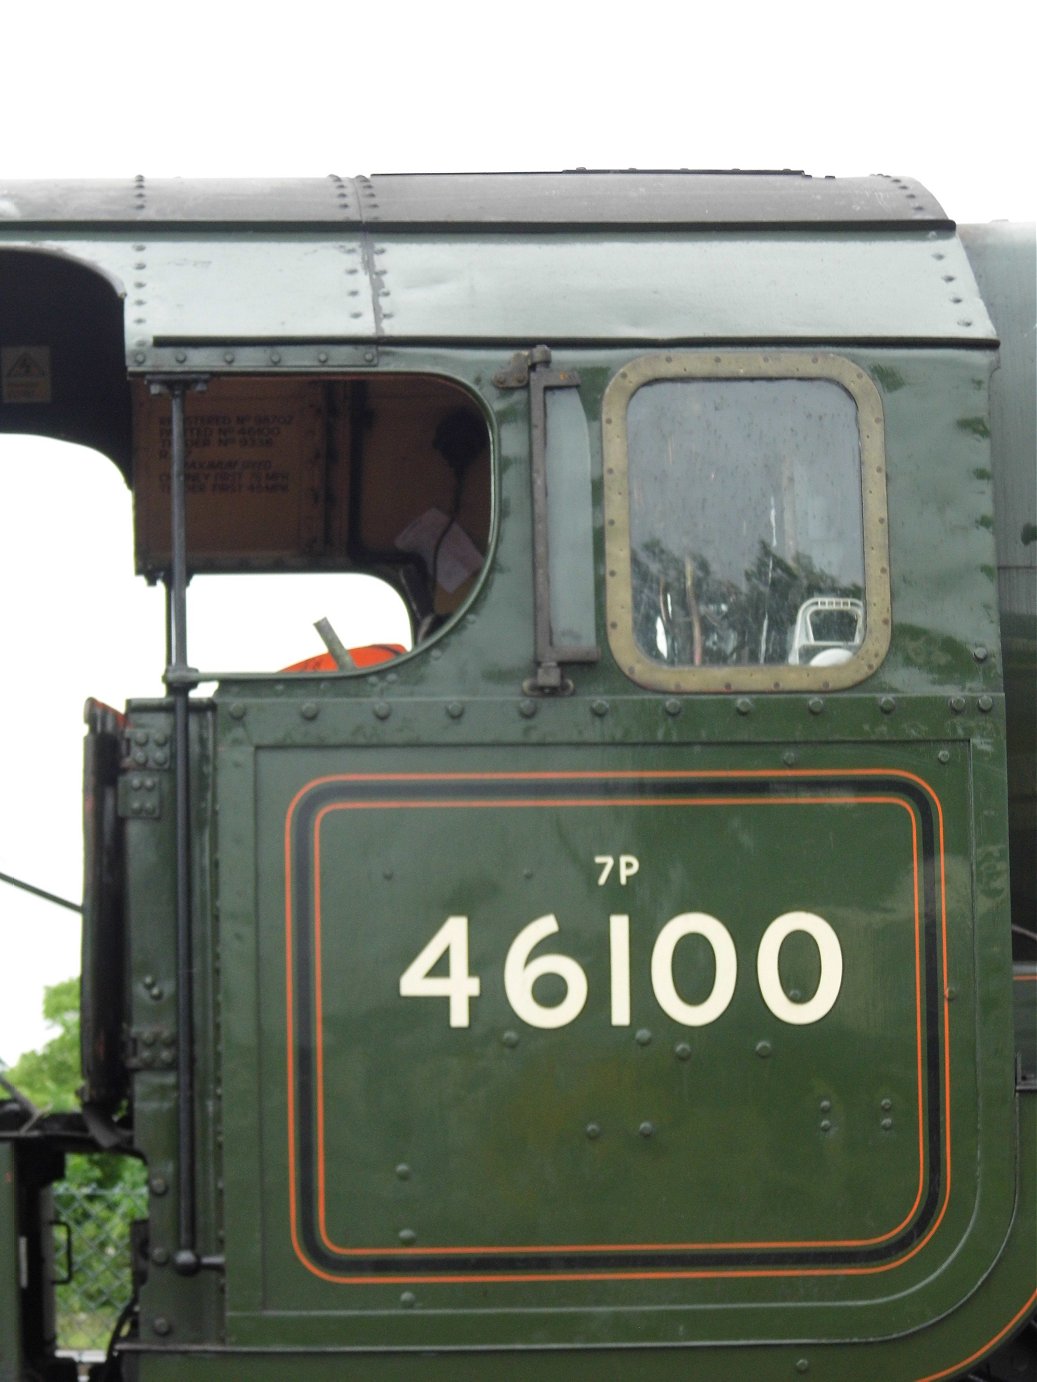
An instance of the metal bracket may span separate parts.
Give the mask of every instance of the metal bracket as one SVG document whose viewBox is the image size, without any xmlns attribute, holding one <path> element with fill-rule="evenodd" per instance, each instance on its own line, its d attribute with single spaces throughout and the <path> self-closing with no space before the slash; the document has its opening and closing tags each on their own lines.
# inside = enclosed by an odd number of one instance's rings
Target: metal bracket
<svg viewBox="0 0 1037 1382">
<path fill-rule="evenodd" d="M 165 731 L 129 727 L 123 736 L 121 755 L 121 771 L 117 788 L 118 811 L 123 819 L 137 818 L 158 819 L 162 813 L 162 774 L 170 772 L 171 762 L 170 735 Z"/>
<path fill-rule="evenodd" d="M 124 1064 L 128 1070 L 169 1070 L 175 1068 L 177 1039 L 174 1031 L 165 1026 L 143 1025 L 127 1030 L 124 1040 Z"/>
<path fill-rule="evenodd" d="M 544 345 L 534 347 L 530 350 L 515 353 L 510 362 L 493 376 L 493 382 L 498 389 L 507 390 L 526 388 L 529 384 L 531 370 L 540 365 L 545 365 L 551 363 L 551 352 L 549 347 Z"/>
</svg>

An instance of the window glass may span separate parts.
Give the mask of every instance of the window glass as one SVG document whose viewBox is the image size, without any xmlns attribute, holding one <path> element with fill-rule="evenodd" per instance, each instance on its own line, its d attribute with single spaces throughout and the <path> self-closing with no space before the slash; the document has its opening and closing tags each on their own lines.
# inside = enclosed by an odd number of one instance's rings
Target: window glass
<svg viewBox="0 0 1037 1382">
<path fill-rule="evenodd" d="M 610 648 L 626 675 L 645 687 L 678 692 L 823 690 L 856 685 L 877 669 L 889 648 L 891 620 L 885 485 L 884 420 L 880 394 L 865 370 L 847 357 L 818 352 L 732 350 L 665 353 L 640 357 L 621 367 L 602 398 L 607 621 Z"/>
<path fill-rule="evenodd" d="M 783 664 L 823 666 L 848 661 L 865 636 L 864 553 L 860 447 L 855 399 L 838 383 L 822 379 L 682 379 L 649 381 L 632 395 L 627 412 L 633 629 L 637 647 L 648 658 L 670 666 L 696 667 Z"/>
</svg>

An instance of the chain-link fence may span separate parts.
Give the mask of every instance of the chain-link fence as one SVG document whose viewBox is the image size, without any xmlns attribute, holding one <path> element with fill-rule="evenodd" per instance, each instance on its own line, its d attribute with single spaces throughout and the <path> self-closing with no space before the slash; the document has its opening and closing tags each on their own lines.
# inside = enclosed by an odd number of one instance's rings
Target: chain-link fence
<svg viewBox="0 0 1037 1382">
<path fill-rule="evenodd" d="M 117 1317 L 131 1296 L 130 1223 L 146 1216 L 147 1196 L 143 1167 L 135 1167 L 122 1183 L 107 1187 L 71 1179 L 55 1183 L 53 1190 L 56 1265 L 59 1276 L 68 1250 L 71 1266 L 71 1280 L 56 1286 L 57 1334 L 60 1349 L 75 1352 L 105 1350 Z"/>
</svg>

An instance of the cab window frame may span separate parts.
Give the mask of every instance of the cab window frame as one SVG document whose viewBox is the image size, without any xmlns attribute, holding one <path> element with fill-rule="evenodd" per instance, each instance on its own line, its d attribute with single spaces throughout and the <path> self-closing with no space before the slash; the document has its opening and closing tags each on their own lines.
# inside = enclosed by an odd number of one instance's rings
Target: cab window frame
<svg viewBox="0 0 1037 1382">
<path fill-rule="evenodd" d="M 856 685 L 877 672 L 888 651 L 891 637 L 891 607 L 884 412 L 878 388 L 861 365 L 840 354 L 775 349 L 768 351 L 671 351 L 640 356 L 623 366 L 606 386 L 602 407 L 604 484 L 606 625 L 611 652 L 625 675 L 646 689 L 682 693 L 711 692 L 777 692 L 834 690 Z M 636 636 L 630 504 L 631 482 L 627 423 L 630 404 L 638 390 L 657 381 L 823 381 L 837 384 L 850 395 L 856 410 L 860 460 L 860 491 L 863 545 L 864 636 L 846 661 L 835 665 L 751 664 L 671 665 L 652 657 L 641 647 Z"/>
</svg>

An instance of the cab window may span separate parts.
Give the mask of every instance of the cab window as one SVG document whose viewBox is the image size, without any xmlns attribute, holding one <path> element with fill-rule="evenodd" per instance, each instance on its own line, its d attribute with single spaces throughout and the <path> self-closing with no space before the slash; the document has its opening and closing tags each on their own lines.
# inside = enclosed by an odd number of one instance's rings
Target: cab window
<svg viewBox="0 0 1037 1382">
<path fill-rule="evenodd" d="M 443 378 L 389 374 L 362 378 L 211 378 L 204 391 L 186 395 L 186 529 L 193 661 L 224 670 L 334 670 L 333 655 L 322 648 L 311 626 L 323 618 L 342 644 L 382 649 L 375 661 L 418 645 L 449 620 L 466 601 L 483 571 L 491 525 L 490 430 L 479 405 L 465 390 Z M 134 493 L 138 569 L 152 579 L 164 578 L 169 564 L 171 417 L 167 397 L 153 396 L 141 382 L 134 397 Z M 298 623 L 298 638 L 277 631 L 275 614 Z M 243 651 L 241 636 L 254 624 L 258 644 L 250 655 Z M 367 666 L 376 652 L 363 650 L 344 669 Z M 355 619 L 360 606 L 372 613 L 385 608 L 384 627 L 379 619 Z"/>
<path fill-rule="evenodd" d="M 606 394 L 606 489 L 610 641 L 627 674 L 647 686 L 683 690 L 780 689 L 845 685 L 859 680 L 876 666 L 888 641 L 888 590 L 880 404 L 865 373 L 839 356 L 739 355 L 675 355 L 642 359 L 616 377 Z"/>
</svg>

